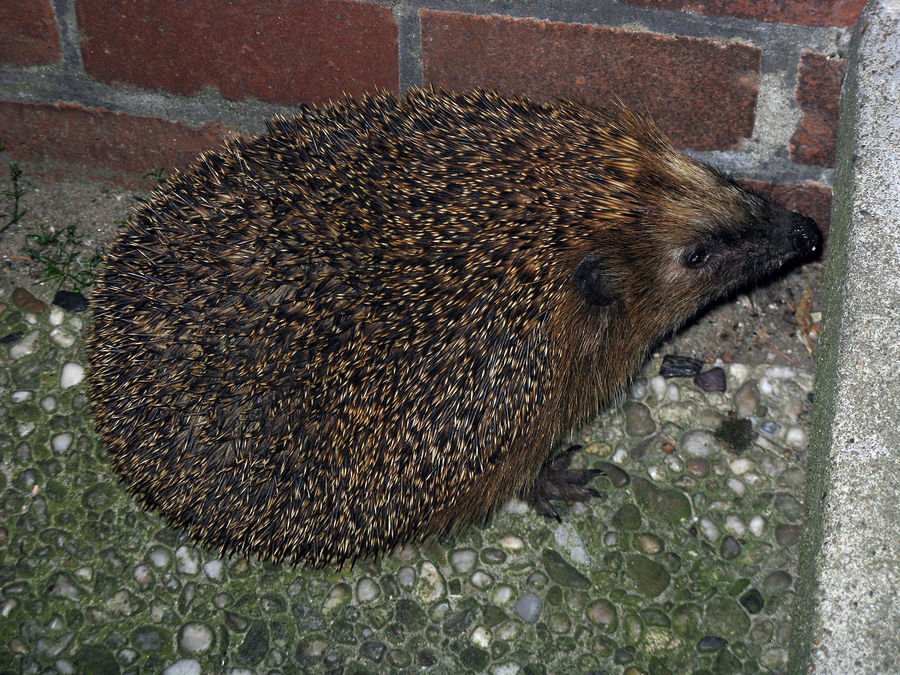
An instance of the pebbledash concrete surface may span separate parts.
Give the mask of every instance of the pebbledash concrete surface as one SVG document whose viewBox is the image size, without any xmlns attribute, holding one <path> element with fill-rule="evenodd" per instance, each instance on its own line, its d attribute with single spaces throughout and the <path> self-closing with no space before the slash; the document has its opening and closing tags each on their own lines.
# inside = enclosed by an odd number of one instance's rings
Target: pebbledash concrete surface
<svg viewBox="0 0 900 675">
<path fill-rule="evenodd" d="M 0 291 L 0 634 L 0 673 L 249 673 L 342 672 L 639 673 L 787 672 L 850 673 L 900 672 L 900 522 L 900 386 L 895 375 L 900 354 L 900 205 L 900 123 L 900 0 L 880 0 L 867 6 L 857 30 L 845 98 L 829 260 L 828 303 L 812 414 L 813 374 L 801 366 L 724 364 L 728 392 L 704 392 L 689 380 L 659 377 L 659 356 L 652 360 L 624 398 L 572 440 L 586 445 L 577 462 L 613 461 L 623 472 L 595 481 L 606 499 L 562 510 L 562 523 L 541 519 L 519 502 L 511 502 L 486 525 L 474 525 L 456 537 L 414 545 L 343 570 L 278 567 L 249 558 L 220 559 L 145 511 L 119 486 L 92 429 L 84 383 L 84 337 L 91 318 Z M 803 493 L 808 489 L 806 525 L 798 579 Z M 810 429 L 808 488 L 805 450 Z"/>
<path fill-rule="evenodd" d="M 794 671 L 803 672 L 810 666 L 815 673 L 900 673 L 900 375 L 900 79 L 900 0 L 874 0 L 865 7 L 854 32 L 847 78 L 843 88 L 825 298 L 825 319 L 817 367 L 816 410 L 810 457 L 799 600 L 791 654 Z"/>
</svg>

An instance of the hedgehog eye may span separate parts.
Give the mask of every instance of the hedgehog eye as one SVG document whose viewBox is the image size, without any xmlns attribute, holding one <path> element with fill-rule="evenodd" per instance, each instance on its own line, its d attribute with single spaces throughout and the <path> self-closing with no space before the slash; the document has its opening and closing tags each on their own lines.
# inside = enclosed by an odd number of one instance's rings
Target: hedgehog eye
<svg viewBox="0 0 900 675">
<path fill-rule="evenodd" d="M 695 269 L 703 266 L 710 259 L 712 252 L 706 245 L 699 245 L 688 251 L 682 258 L 682 265 L 690 269 Z"/>
</svg>

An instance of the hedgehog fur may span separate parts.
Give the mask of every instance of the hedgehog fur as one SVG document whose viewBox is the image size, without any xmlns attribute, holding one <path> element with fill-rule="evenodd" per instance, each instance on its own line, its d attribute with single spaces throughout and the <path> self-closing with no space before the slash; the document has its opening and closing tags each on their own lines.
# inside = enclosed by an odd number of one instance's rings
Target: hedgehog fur
<svg viewBox="0 0 900 675">
<path fill-rule="evenodd" d="M 117 471 L 136 497 L 208 547 L 318 565 L 356 559 L 482 518 L 506 498 L 529 490 L 557 443 L 601 408 L 638 368 L 652 345 L 714 299 L 814 252 L 821 242 L 814 222 L 772 204 L 674 149 L 651 121 L 618 104 L 600 110 L 569 102 L 547 104 L 481 91 L 459 94 L 414 89 L 399 99 L 385 93 L 272 120 L 262 135 L 232 139 L 174 176 L 139 208 L 115 245 L 96 296 L 89 348 L 91 397 L 97 425 Z"/>
</svg>

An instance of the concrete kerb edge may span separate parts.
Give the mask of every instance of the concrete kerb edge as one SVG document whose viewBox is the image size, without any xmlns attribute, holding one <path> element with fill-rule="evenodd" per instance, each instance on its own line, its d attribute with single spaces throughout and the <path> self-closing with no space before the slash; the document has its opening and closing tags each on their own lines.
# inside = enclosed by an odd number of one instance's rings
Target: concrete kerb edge
<svg viewBox="0 0 900 675">
<path fill-rule="evenodd" d="M 850 645 L 832 637 L 832 629 L 842 617 L 835 616 L 834 602 L 825 602 L 822 580 L 826 542 L 833 538 L 857 538 L 858 532 L 830 532 L 826 511 L 845 515 L 838 502 L 854 492 L 855 486 L 841 484 L 841 477 L 834 472 L 837 416 L 865 419 L 870 410 L 846 410 L 847 401 L 841 401 L 841 349 L 852 326 L 846 314 L 852 289 L 848 290 L 848 278 L 852 265 L 865 262 L 851 257 L 850 250 L 854 243 L 854 209 L 860 197 L 859 172 L 857 165 L 861 125 L 872 124 L 872 120 L 862 118 L 860 108 L 872 84 L 864 82 L 865 69 L 878 65 L 898 71 L 900 58 L 892 64 L 872 64 L 872 43 L 866 41 L 866 33 L 874 23 L 896 21 L 900 13 L 900 0 L 870 0 L 861 14 L 853 33 L 849 54 L 847 75 L 842 92 L 828 261 L 825 285 L 825 316 L 818 355 L 815 391 L 815 409 L 810 444 L 806 499 L 805 532 L 800 554 L 799 575 L 789 662 L 790 673 L 837 672 L 851 662 L 858 672 L 884 672 L 885 660 L 878 661 L 878 650 L 890 649 L 889 645 L 869 644 L 866 653 L 859 653 L 859 644 Z M 882 184 L 878 189 L 887 205 L 898 185 Z M 857 617 L 857 624 L 867 621 L 861 607 Z M 857 611 L 848 606 L 843 608 L 844 614 Z M 858 536 L 862 544 L 866 537 Z"/>
</svg>

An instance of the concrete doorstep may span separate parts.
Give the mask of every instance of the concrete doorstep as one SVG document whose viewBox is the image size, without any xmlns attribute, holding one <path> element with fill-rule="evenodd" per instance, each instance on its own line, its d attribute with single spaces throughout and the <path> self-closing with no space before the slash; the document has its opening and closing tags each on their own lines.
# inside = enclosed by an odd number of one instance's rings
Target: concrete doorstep
<svg viewBox="0 0 900 675">
<path fill-rule="evenodd" d="M 816 413 L 811 444 L 806 507 L 807 536 L 801 556 L 801 576 L 791 653 L 792 672 L 839 673 L 900 673 L 900 395 L 900 74 L 900 0 L 871 0 L 863 11 L 855 30 L 842 97 L 825 303 L 826 307 L 815 388 Z"/>
</svg>

